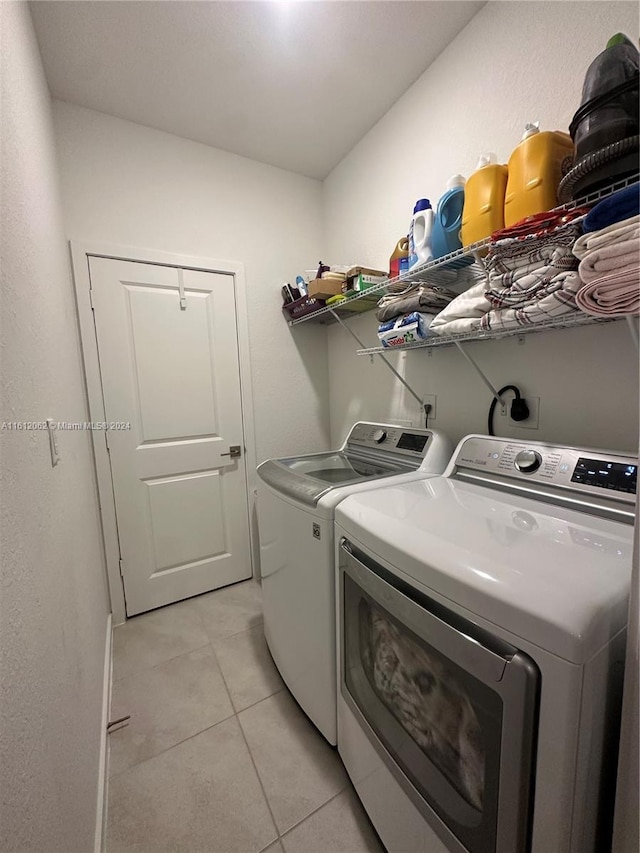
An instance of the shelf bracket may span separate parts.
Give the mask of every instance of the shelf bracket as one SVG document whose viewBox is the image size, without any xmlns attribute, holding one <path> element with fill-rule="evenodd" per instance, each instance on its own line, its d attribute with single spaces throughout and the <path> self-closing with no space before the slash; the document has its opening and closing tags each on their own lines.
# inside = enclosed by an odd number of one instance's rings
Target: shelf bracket
<svg viewBox="0 0 640 853">
<path fill-rule="evenodd" d="M 627 315 L 626 318 L 631 336 L 634 342 L 636 349 L 640 351 L 640 343 L 639 338 L 638 329 L 634 320 L 631 315 Z"/>
<path fill-rule="evenodd" d="M 501 407 L 504 407 L 504 402 L 485 374 L 472 358 L 463 348 L 459 341 L 454 341 L 455 345 L 459 351 L 477 372 L 486 386 L 489 388 L 493 397 L 497 400 Z"/>
<path fill-rule="evenodd" d="M 411 387 L 401 375 L 386 358 L 384 353 L 376 353 L 385 365 L 396 377 L 408 391 L 418 402 L 423 410 L 424 408 L 424 402 L 420 397 Z M 331 309 L 331 313 L 339 324 L 352 336 L 362 349 L 367 348 L 364 344 L 347 324 L 343 322 L 339 315 Z"/>
</svg>

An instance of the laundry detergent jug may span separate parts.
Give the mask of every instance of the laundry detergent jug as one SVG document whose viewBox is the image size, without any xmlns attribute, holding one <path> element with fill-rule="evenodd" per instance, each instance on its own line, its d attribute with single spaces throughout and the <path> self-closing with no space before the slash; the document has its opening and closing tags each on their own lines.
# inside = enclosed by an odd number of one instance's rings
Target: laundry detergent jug
<svg viewBox="0 0 640 853">
<path fill-rule="evenodd" d="M 505 227 L 509 227 L 528 216 L 552 209 L 558 205 L 558 188 L 562 178 L 572 166 L 574 150 L 573 141 L 568 134 L 558 131 L 540 131 L 538 123 L 526 125 L 524 133 L 520 142 L 513 151 L 509 159 L 504 216 Z"/>
<path fill-rule="evenodd" d="M 389 266 L 389 277 L 394 278 L 399 276 L 408 271 L 409 265 L 408 257 L 409 255 L 409 242 L 407 237 L 402 237 L 398 242 L 393 252 L 390 257 Z"/>
<path fill-rule="evenodd" d="M 488 238 L 493 231 L 504 228 L 504 206 L 508 172 L 507 165 L 496 164 L 496 154 L 488 153 L 481 156 L 476 169 L 467 180 L 464 189 L 464 200 L 461 227 L 461 239 L 464 247 Z"/>
<path fill-rule="evenodd" d="M 419 199 L 415 205 L 409 233 L 409 269 L 420 264 L 432 259 L 433 255 L 431 248 L 431 237 L 434 213 L 429 199 Z"/>
<path fill-rule="evenodd" d="M 458 173 L 447 181 L 447 189 L 438 202 L 434 218 L 432 238 L 432 248 L 434 260 L 463 248 L 460 234 L 465 193 L 465 178 Z M 457 266 L 466 265 L 473 262 L 473 257 L 460 258 L 451 263 Z"/>
</svg>

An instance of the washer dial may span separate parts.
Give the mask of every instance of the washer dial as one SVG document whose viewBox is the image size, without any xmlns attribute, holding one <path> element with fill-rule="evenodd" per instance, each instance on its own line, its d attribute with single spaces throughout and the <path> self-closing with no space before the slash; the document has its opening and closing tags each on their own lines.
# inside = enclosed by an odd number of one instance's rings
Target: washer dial
<svg viewBox="0 0 640 853">
<path fill-rule="evenodd" d="M 531 473 L 537 470 L 540 466 L 542 461 L 542 457 L 537 451 L 531 450 L 521 450 L 516 456 L 514 462 L 515 467 L 522 473 Z"/>
</svg>

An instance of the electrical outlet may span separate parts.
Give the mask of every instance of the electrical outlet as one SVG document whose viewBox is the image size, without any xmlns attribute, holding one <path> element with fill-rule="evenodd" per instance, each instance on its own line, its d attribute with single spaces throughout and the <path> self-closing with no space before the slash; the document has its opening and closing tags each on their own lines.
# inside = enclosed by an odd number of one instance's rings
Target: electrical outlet
<svg viewBox="0 0 640 853">
<path fill-rule="evenodd" d="M 431 408 L 428 415 L 428 422 L 431 423 L 436 417 L 436 405 L 437 395 L 423 395 L 422 399 L 424 404 L 430 404 Z"/>
<path fill-rule="evenodd" d="M 524 421 L 517 422 L 513 421 L 511 426 L 528 429 L 539 429 L 539 418 L 540 398 L 526 395 L 524 395 L 529 411 L 529 417 Z M 506 417 L 510 414 L 511 400 L 508 400 L 505 407 L 499 406 L 501 416 Z"/>
</svg>

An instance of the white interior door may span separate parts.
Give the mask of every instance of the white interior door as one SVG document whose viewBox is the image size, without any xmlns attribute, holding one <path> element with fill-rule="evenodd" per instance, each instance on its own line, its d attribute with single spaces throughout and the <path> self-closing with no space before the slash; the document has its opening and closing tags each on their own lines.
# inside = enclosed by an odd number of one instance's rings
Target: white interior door
<svg viewBox="0 0 640 853">
<path fill-rule="evenodd" d="M 129 616 L 250 577 L 251 571 L 240 383 L 233 276 L 157 265 L 92 257 L 88 260 L 106 418 L 109 425 L 130 424 L 130 428 L 110 428 L 107 433 L 127 612 Z M 239 458 L 228 455 L 233 445 L 241 447 Z"/>
</svg>

